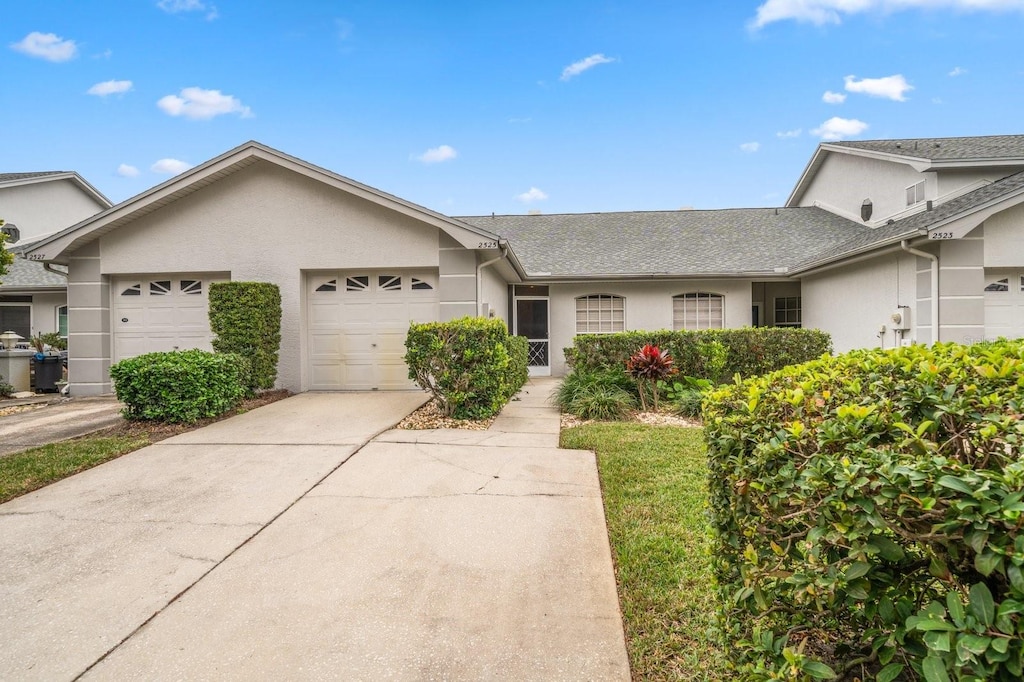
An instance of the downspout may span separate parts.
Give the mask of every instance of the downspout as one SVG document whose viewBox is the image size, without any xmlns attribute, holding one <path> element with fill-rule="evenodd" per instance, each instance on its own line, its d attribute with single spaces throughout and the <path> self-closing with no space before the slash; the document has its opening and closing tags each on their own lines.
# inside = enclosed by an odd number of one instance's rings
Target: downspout
<svg viewBox="0 0 1024 682">
<path fill-rule="evenodd" d="M 901 241 L 901 248 L 908 253 L 916 256 L 925 258 L 931 261 L 931 309 L 932 337 L 931 341 L 933 344 L 939 341 L 939 261 L 938 256 L 909 247 L 909 241 L 905 239 Z"/>
<path fill-rule="evenodd" d="M 69 273 L 66 271 L 54 269 L 53 263 L 49 262 L 43 262 L 44 269 L 50 272 L 67 278 Z"/>
<path fill-rule="evenodd" d="M 477 284 L 476 299 L 477 315 L 481 317 L 482 311 L 482 273 L 483 269 L 497 262 L 506 258 L 508 253 L 508 246 L 506 240 L 499 240 L 498 244 L 500 251 L 500 255 L 490 260 L 485 261 L 477 265 L 476 272 L 476 286 Z"/>
</svg>

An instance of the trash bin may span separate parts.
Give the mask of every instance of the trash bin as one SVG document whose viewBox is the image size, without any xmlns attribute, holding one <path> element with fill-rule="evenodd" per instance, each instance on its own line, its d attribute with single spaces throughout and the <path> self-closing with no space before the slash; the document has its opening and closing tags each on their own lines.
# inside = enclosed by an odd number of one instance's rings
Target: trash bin
<svg viewBox="0 0 1024 682">
<path fill-rule="evenodd" d="M 62 381 L 63 377 L 63 363 L 59 354 L 36 353 L 33 358 L 35 377 L 35 390 L 38 392 L 58 392 L 57 382 Z"/>
</svg>

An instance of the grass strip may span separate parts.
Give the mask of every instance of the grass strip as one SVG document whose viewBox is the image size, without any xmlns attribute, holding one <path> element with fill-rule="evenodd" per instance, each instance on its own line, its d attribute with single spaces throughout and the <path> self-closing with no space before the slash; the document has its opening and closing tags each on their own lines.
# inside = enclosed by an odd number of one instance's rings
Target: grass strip
<svg viewBox="0 0 1024 682">
<path fill-rule="evenodd" d="M 713 589 L 710 529 L 706 515 L 708 495 L 706 458 L 701 429 L 622 423 L 597 423 L 564 430 L 561 439 L 561 447 L 594 450 L 597 454 L 606 515 L 633 678 L 637 680 L 729 680 L 715 623 L 716 597 Z"/>
<path fill-rule="evenodd" d="M 135 434 L 125 436 L 101 437 L 89 436 L 42 446 L 0 458 L 0 503 L 34 490 L 132 451 L 148 445 L 150 440 L 147 434 Z"/>
</svg>

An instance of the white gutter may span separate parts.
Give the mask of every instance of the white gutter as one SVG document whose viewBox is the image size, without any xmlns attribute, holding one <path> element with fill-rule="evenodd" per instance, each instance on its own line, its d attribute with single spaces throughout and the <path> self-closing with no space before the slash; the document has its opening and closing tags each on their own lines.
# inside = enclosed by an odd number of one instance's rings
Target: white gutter
<svg viewBox="0 0 1024 682">
<path fill-rule="evenodd" d="M 477 265 L 476 272 L 476 284 L 477 288 L 476 295 L 477 316 L 483 316 L 482 305 L 482 273 L 483 269 L 507 257 L 509 251 L 507 241 L 500 239 L 498 243 L 500 251 L 500 255 L 492 259 L 483 262 Z"/>
<path fill-rule="evenodd" d="M 935 255 L 909 247 L 909 241 L 905 239 L 901 241 L 901 248 L 908 253 L 916 256 L 925 258 L 931 261 L 931 311 L 932 337 L 931 341 L 933 344 L 939 341 L 939 258 Z"/>
</svg>

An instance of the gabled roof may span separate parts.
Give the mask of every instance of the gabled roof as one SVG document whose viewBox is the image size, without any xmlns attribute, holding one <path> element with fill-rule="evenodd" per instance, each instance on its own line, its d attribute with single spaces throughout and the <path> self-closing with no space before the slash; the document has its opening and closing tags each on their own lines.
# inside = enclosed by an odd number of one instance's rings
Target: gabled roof
<svg viewBox="0 0 1024 682">
<path fill-rule="evenodd" d="M 829 143 L 833 146 L 872 151 L 915 159 L 927 159 L 933 161 L 961 161 L 965 160 L 980 161 L 1009 160 L 1024 161 L 1024 135 L 1001 135 L 993 136 L 929 138 L 851 141 Z"/>
<path fill-rule="evenodd" d="M 810 252 L 819 252 L 847 239 L 852 231 L 868 230 L 864 226 L 816 207 L 774 209 L 770 208 L 541 215 L 514 215 L 463 217 L 459 219 L 496 233 L 507 240 L 530 278 L 616 278 L 780 276 Z"/>
<path fill-rule="evenodd" d="M 868 157 L 906 164 L 920 172 L 968 168 L 1006 168 L 1008 172 L 1024 167 L 1024 135 L 894 139 L 832 142 L 820 144 L 802 174 L 786 203 L 787 207 L 797 205 L 816 174 L 830 154 L 837 153 Z"/>
<path fill-rule="evenodd" d="M 43 171 L 39 172 L 26 172 L 0 173 L 0 189 L 7 187 L 12 187 L 37 183 L 64 180 L 70 180 L 84 192 L 95 200 L 103 207 L 109 207 L 113 204 L 108 198 L 74 171 Z"/>
<path fill-rule="evenodd" d="M 67 277 L 47 270 L 42 262 L 27 260 L 21 257 L 15 257 L 5 274 L 0 276 L 0 293 L 9 293 L 13 290 L 34 290 L 45 289 L 64 290 L 67 285 Z"/>
<path fill-rule="evenodd" d="M 936 206 L 931 210 L 920 212 L 878 228 L 863 228 L 832 247 L 815 253 L 811 252 L 805 254 L 805 258 L 793 270 L 798 273 L 864 253 L 922 235 L 957 220 L 976 215 L 979 223 L 984 219 L 986 209 L 999 208 L 1004 202 L 1024 199 L 1024 170 Z"/>
<path fill-rule="evenodd" d="M 62 231 L 38 241 L 26 251 L 36 258 L 54 262 L 66 262 L 67 254 L 117 228 L 199 190 L 254 163 L 267 162 L 299 173 L 367 200 L 435 226 L 468 248 L 474 248 L 481 241 L 498 241 L 496 235 L 324 169 L 251 140 L 165 182 Z"/>
</svg>

